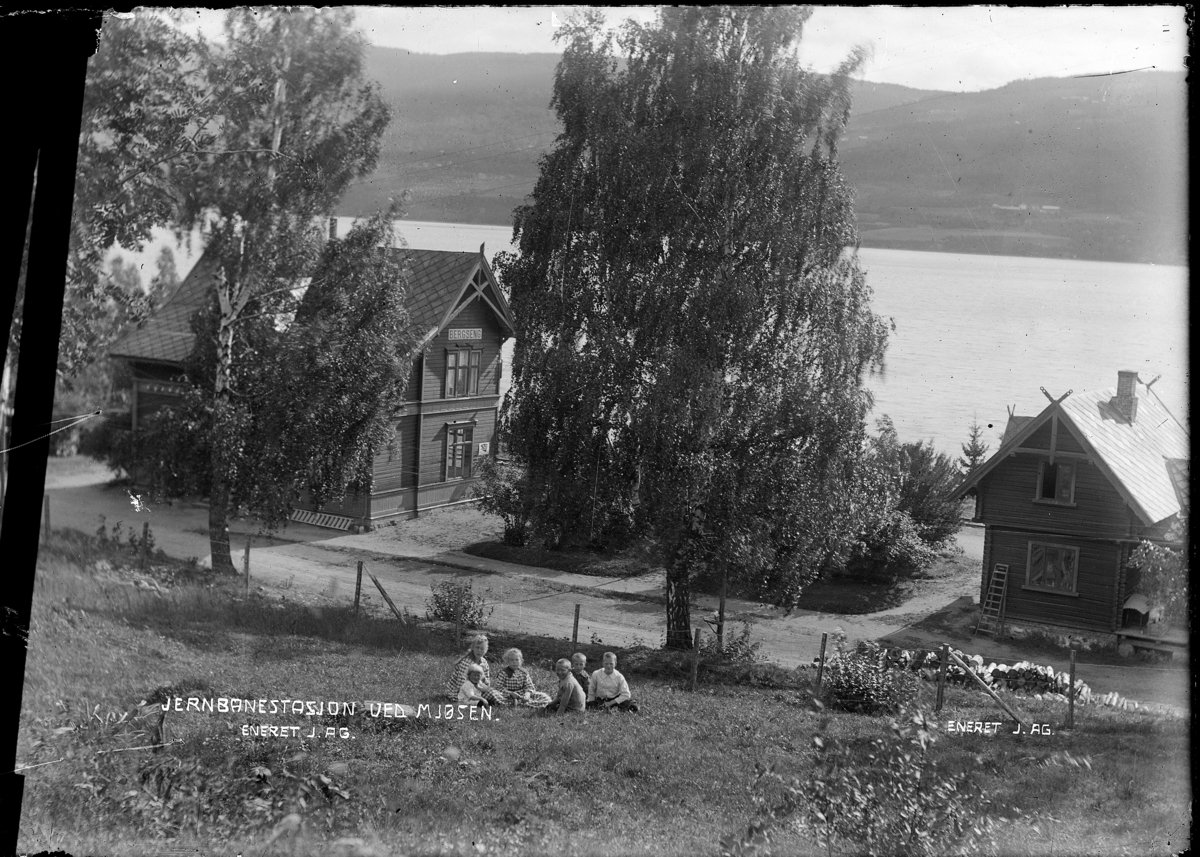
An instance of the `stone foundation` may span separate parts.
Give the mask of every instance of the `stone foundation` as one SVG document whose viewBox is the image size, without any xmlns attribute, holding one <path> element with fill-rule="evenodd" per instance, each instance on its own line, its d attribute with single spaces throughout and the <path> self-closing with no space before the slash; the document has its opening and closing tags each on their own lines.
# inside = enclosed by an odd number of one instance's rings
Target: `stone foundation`
<svg viewBox="0 0 1200 857">
<path fill-rule="evenodd" d="M 1117 644 L 1117 635 L 1113 633 L 1105 633 L 1025 620 L 1015 622 L 1006 620 L 1004 624 L 1004 632 L 1016 640 L 1024 639 L 1032 635 L 1039 634 L 1050 638 L 1064 649 L 1074 648 L 1086 651 L 1097 649 L 1114 649 Z"/>
</svg>

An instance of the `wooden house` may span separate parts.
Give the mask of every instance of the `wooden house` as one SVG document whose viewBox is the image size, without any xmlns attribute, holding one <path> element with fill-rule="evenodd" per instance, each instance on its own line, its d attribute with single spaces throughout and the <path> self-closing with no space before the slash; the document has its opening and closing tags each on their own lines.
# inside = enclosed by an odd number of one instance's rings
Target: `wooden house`
<svg viewBox="0 0 1200 857">
<path fill-rule="evenodd" d="M 975 520 L 985 525 L 980 601 L 980 630 L 1037 630 L 1111 644 L 1119 640 L 1170 642 L 1175 638 L 1169 633 L 1148 633 L 1144 623 L 1147 606 L 1144 597 L 1132 593 L 1139 572 L 1128 568 L 1131 553 L 1143 539 L 1173 547 L 1182 547 L 1181 527 L 1189 511 L 1188 481 L 1190 440 L 1185 429 L 1152 394 L 1137 396 L 1137 372 L 1121 371 L 1116 389 L 1065 394 L 1034 417 L 1011 416 L 999 450 L 969 473 L 950 497 L 975 496 Z"/>
<path fill-rule="evenodd" d="M 412 249 L 392 249 L 407 256 L 410 272 L 408 310 L 421 335 L 401 412 L 395 415 L 396 449 L 376 452 L 373 482 L 369 494 L 349 496 L 318 509 L 301 497 L 292 519 L 335 528 L 371 527 L 388 520 L 470 500 L 480 459 L 497 454 L 496 431 L 502 369 L 501 346 L 515 332 L 510 309 L 480 246 L 478 253 Z M 132 376 L 131 429 L 136 432 L 147 417 L 181 394 L 180 374 L 193 345 L 191 318 L 211 300 L 214 266 L 203 256 L 173 294 L 149 319 L 119 338 L 109 353 L 128 362 Z"/>
</svg>

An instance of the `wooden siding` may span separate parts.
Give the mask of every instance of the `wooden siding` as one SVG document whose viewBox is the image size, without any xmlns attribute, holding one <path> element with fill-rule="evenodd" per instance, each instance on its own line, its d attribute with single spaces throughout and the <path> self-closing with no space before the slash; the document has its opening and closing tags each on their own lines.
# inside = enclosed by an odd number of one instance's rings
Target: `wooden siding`
<svg viewBox="0 0 1200 857">
<path fill-rule="evenodd" d="M 445 473 L 447 423 L 475 420 L 472 435 L 472 474 L 476 473 L 478 443 L 490 442 L 489 455 L 494 457 L 496 453 L 495 433 L 496 413 L 494 408 L 482 409 L 425 416 L 424 424 L 425 442 L 420 454 L 421 482 L 422 488 L 446 482 Z"/>
<path fill-rule="evenodd" d="M 1086 452 L 1083 446 L 1076 438 L 1063 419 L 1059 419 L 1055 447 L 1057 451 L 1080 453 Z M 1053 426 L 1053 419 L 1049 420 L 1020 445 L 1024 447 L 1049 450 Z"/>
<path fill-rule="evenodd" d="M 420 505 L 422 510 L 473 499 L 474 495 L 473 488 L 477 481 L 476 479 L 466 479 L 453 482 L 421 487 L 418 492 Z"/>
<path fill-rule="evenodd" d="M 1131 537 L 1131 513 L 1120 496 L 1099 469 L 1083 460 L 1071 460 L 1076 470 L 1074 498 L 1074 507 L 1034 501 L 1040 464 L 1044 459 L 1037 455 L 1017 454 L 1006 459 L 981 481 L 979 489 L 984 496 L 984 521 L 990 525 L 1013 527 L 1030 527 L 1046 531 L 1117 539 Z"/>
<path fill-rule="evenodd" d="M 427 347 L 423 380 L 422 401 L 442 400 L 444 396 L 446 359 L 446 350 L 469 344 L 449 340 L 448 329 L 482 328 L 482 341 L 469 343 L 470 347 L 482 351 L 478 387 L 478 396 L 495 396 L 499 395 L 501 335 L 500 328 L 490 308 L 478 298 L 469 303 Z"/>
<path fill-rule="evenodd" d="M 417 461 L 416 444 L 417 419 L 415 415 L 400 417 L 395 423 L 396 441 L 394 451 L 382 450 L 376 453 L 373 466 L 373 494 L 391 491 L 415 486 Z"/>
<path fill-rule="evenodd" d="M 986 593 L 990 579 L 990 575 L 994 567 L 991 558 L 992 546 L 993 540 L 991 527 L 985 527 L 981 581 L 979 604 L 982 605 L 986 602 Z"/>
<path fill-rule="evenodd" d="M 414 508 L 416 490 L 412 488 L 407 488 L 401 490 L 372 494 L 371 503 L 370 519 L 374 521 L 411 513 Z"/>
<path fill-rule="evenodd" d="M 417 351 L 413 356 L 412 366 L 403 396 L 403 401 L 408 402 L 415 402 L 419 400 L 421 395 L 421 352 Z"/>
<path fill-rule="evenodd" d="M 132 377 L 136 380 L 163 381 L 175 381 L 182 373 L 182 367 L 172 364 L 154 363 L 139 361 L 130 361 L 129 366 Z"/>
<path fill-rule="evenodd" d="M 1005 618 L 1014 621 L 1027 620 L 1107 632 L 1114 630 L 1114 605 L 1121 548 L 1119 544 L 1031 532 L 996 530 L 991 533 L 989 571 L 997 562 L 1009 565 L 1009 583 L 1006 601 Z M 1030 541 L 1078 548 L 1078 561 L 1076 591 L 1074 595 L 1025 589 Z"/>
<path fill-rule="evenodd" d="M 349 494 L 341 500 L 328 503 L 317 510 L 305 491 L 295 504 L 296 508 L 317 511 L 331 515 L 353 518 L 358 520 L 364 517 L 366 513 L 368 497 L 364 494 L 356 498 Z"/>
</svg>

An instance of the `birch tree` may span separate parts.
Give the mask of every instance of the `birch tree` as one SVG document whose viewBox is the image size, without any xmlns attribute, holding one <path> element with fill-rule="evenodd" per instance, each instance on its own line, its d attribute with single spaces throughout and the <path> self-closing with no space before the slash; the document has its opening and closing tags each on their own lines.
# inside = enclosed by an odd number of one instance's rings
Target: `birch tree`
<svg viewBox="0 0 1200 857">
<path fill-rule="evenodd" d="M 224 44 L 200 42 L 197 58 L 212 100 L 221 107 L 212 153 L 199 152 L 175 185 L 181 197 L 176 224 L 185 231 L 200 225 L 206 236 L 205 256 L 213 263 L 217 306 L 215 371 L 212 382 L 213 405 L 209 526 L 214 570 L 232 570 L 227 527 L 231 490 L 246 462 L 243 432 L 248 402 L 239 398 L 237 366 L 257 359 L 252 350 L 236 352 L 237 331 L 253 298 L 260 314 L 278 310 L 316 262 L 320 246 L 319 217 L 330 214 L 350 182 L 373 171 L 377 160 L 380 139 L 390 114 L 375 85 L 363 80 L 363 37 L 352 29 L 353 13 L 345 9 L 242 8 L 227 13 Z"/>
<path fill-rule="evenodd" d="M 791 607 L 809 580 L 851 544 L 855 522 L 850 497 L 870 399 L 863 380 L 882 363 L 888 325 L 870 311 L 870 291 L 856 259 L 851 194 L 838 168 L 837 141 L 850 111 L 849 81 L 862 59 L 856 52 L 830 76 L 802 69 L 795 51 L 811 11 L 805 8 L 671 7 L 650 27 L 628 22 L 617 36 L 605 35 L 601 15 L 591 11 L 569 21 L 556 35 L 567 44 L 556 74 L 552 104 L 564 129 L 542 162 L 538 184 L 513 221 L 521 253 L 499 260 L 518 326 L 513 381 L 503 416 L 511 452 L 525 469 L 541 533 L 579 529 L 590 504 L 607 524 L 624 520 L 650 534 L 667 571 L 667 646 L 689 646 L 691 581 L 703 572 Z"/>
</svg>

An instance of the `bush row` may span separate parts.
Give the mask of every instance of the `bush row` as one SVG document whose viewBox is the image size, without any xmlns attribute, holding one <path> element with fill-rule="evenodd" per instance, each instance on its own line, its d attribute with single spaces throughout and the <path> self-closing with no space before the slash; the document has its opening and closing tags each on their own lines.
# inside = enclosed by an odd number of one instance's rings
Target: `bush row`
<svg viewBox="0 0 1200 857">
<path fill-rule="evenodd" d="M 877 644 L 859 643 L 853 654 L 849 655 L 839 649 L 825 662 L 833 680 L 837 681 L 851 674 L 869 676 L 877 684 L 883 681 L 877 675 L 912 673 L 927 681 L 937 681 L 941 663 L 940 650 L 911 650 L 882 647 Z M 1067 672 L 1025 661 L 1012 665 L 992 663 L 986 665 L 980 655 L 968 655 L 957 649 L 950 650 L 979 678 L 991 688 L 1031 694 L 1056 694 L 1067 697 L 1070 687 L 1070 678 Z M 951 659 L 946 669 L 946 683 L 962 685 L 973 684 L 966 671 Z M 1075 681 L 1076 700 L 1083 703 L 1100 700 L 1082 680 Z"/>
<path fill-rule="evenodd" d="M 936 683 L 941 662 L 940 650 L 912 650 L 884 647 L 874 643 L 859 643 L 854 652 L 846 653 L 839 646 L 826 662 L 829 679 L 827 685 L 834 704 L 841 708 L 868 712 L 895 711 L 916 693 L 899 676 L 910 674 Z M 979 678 L 992 689 L 1042 696 L 1064 702 L 1069 698 L 1070 677 L 1068 672 L 1026 661 L 1010 665 L 992 662 L 985 665 L 983 657 L 950 649 Z M 1083 680 L 1075 679 L 1075 699 L 1078 704 L 1094 704 L 1130 710 L 1148 710 L 1169 713 L 1170 707 L 1131 701 L 1116 693 L 1096 694 Z M 962 685 L 974 684 L 963 668 L 951 661 L 946 668 L 946 683 Z"/>
</svg>

